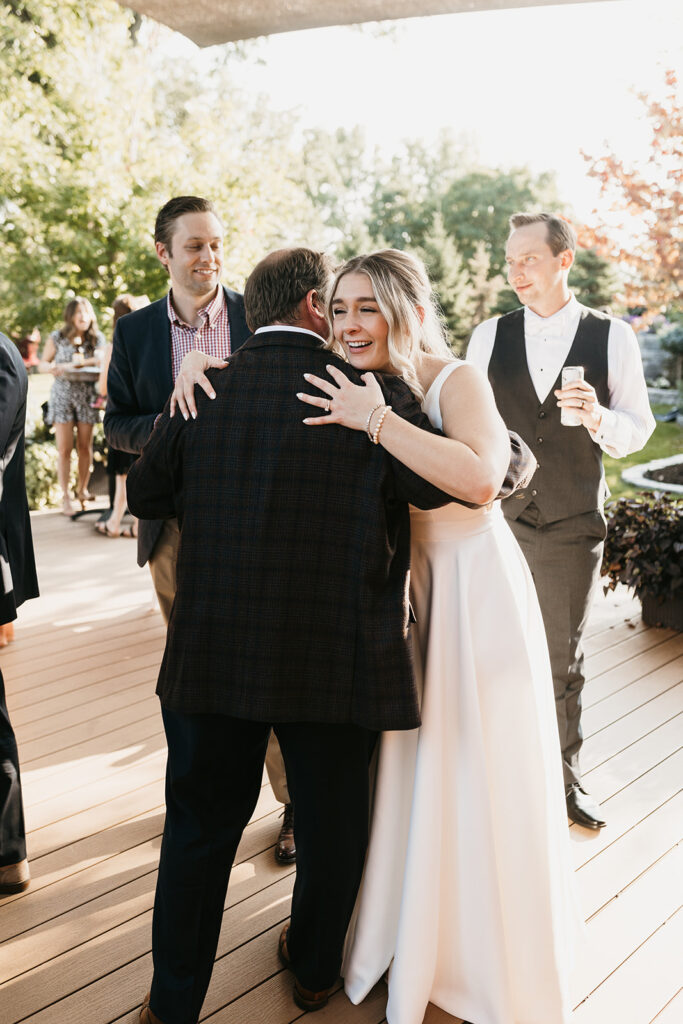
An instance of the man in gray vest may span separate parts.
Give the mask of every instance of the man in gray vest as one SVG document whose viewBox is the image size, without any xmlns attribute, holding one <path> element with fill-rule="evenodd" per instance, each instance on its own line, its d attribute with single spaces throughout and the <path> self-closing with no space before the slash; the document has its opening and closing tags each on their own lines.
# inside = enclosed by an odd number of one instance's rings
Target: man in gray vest
<svg viewBox="0 0 683 1024">
<path fill-rule="evenodd" d="M 602 464 L 602 451 L 619 459 L 642 448 L 654 429 L 637 340 L 630 325 L 581 305 L 569 290 L 568 277 L 574 258 L 577 237 L 569 224 L 552 214 L 513 214 L 506 249 L 509 282 L 523 307 L 477 326 L 472 336 L 466 358 L 487 372 L 502 416 L 509 429 L 519 432 L 535 454 L 539 466 L 528 486 L 503 502 L 504 512 L 530 566 L 544 619 L 552 668 L 569 819 L 588 828 L 598 829 L 606 825 L 601 809 L 583 787 L 579 764 L 582 694 L 584 683 L 582 636 L 598 579 L 606 530 L 603 506 L 607 491 Z M 562 386 L 563 367 L 583 368 L 583 379 Z"/>
</svg>

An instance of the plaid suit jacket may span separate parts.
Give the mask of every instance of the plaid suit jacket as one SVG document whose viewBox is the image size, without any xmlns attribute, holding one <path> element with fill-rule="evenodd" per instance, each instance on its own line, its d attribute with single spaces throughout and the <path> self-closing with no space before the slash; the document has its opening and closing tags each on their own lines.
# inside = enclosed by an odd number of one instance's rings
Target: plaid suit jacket
<svg viewBox="0 0 683 1024">
<path fill-rule="evenodd" d="M 253 720 L 346 723 L 379 730 L 413 728 L 420 723 L 408 630 L 409 502 L 423 508 L 434 508 L 453 500 L 369 442 L 366 434 L 336 425 L 320 428 L 304 426 L 305 409 L 296 398 L 306 371 L 324 376 L 326 364 L 333 363 L 358 382 L 359 375 L 304 332 L 269 332 L 251 337 L 231 359 L 227 369 L 210 373 L 217 397 L 213 402 L 198 392 L 198 418 L 186 422 L 179 414 L 169 420 L 168 406 L 128 477 L 128 505 L 140 518 L 178 517 L 181 526 L 176 593 L 157 690 L 164 706 L 187 713 L 222 713 Z M 386 377 L 381 382 L 386 399 L 398 413 L 426 430 L 434 431 L 402 379 Z"/>
</svg>

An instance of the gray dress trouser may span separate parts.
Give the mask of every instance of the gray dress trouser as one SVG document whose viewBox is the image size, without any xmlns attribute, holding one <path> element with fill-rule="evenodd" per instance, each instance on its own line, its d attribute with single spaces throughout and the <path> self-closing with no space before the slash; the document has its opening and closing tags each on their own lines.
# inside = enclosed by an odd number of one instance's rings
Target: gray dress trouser
<svg viewBox="0 0 683 1024">
<path fill-rule="evenodd" d="M 507 520 L 525 556 L 534 580 L 543 617 L 550 655 L 565 784 L 567 791 L 573 783 L 581 783 L 579 753 L 583 737 L 581 726 L 582 692 L 585 681 L 582 638 L 593 597 L 599 579 L 606 528 L 603 512 L 593 511 L 547 524 L 540 523 L 536 506 L 530 506 L 515 520 Z"/>
</svg>

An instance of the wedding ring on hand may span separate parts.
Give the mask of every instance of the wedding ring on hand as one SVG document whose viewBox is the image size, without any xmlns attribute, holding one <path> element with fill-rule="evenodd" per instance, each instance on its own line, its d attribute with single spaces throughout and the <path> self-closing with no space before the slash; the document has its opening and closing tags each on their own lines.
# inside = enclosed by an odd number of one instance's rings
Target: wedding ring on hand
<svg viewBox="0 0 683 1024">
<path fill-rule="evenodd" d="M 331 404 L 329 398 L 325 403 L 325 411 L 330 414 L 331 408 Z"/>
</svg>

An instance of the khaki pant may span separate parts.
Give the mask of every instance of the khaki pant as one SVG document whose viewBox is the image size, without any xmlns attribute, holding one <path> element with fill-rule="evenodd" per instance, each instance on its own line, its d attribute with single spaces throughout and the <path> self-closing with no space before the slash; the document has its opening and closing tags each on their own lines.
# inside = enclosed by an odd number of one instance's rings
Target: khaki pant
<svg viewBox="0 0 683 1024">
<path fill-rule="evenodd" d="M 167 626 L 175 597 L 176 587 L 176 566 L 179 541 L 179 530 L 177 520 L 171 519 L 165 521 L 160 535 L 148 563 L 162 616 Z M 271 733 L 266 756 L 266 768 L 271 786 L 276 799 L 283 804 L 289 804 L 290 800 L 284 763 L 276 735 Z"/>
</svg>

